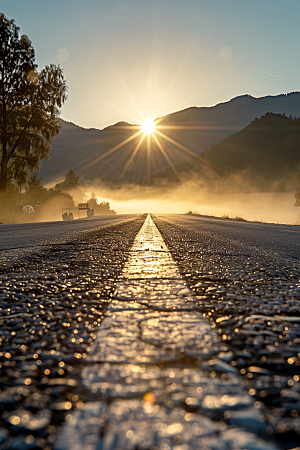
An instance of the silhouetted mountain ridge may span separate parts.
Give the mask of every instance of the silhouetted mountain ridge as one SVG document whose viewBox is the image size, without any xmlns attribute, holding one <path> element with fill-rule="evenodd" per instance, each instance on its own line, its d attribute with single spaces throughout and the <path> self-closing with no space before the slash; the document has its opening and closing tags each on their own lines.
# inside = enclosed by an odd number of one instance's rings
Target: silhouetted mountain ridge
<svg viewBox="0 0 300 450">
<path fill-rule="evenodd" d="M 112 183 L 136 181 L 155 174 L 169 167 L 188 160 L 194 155 L 199 155 L 206 149 L 211 147 L 230 135 L 242 129 L 252 121 L 268 112 L 278 113 L 300 117 L 300 92 L 295 92 L 290 94 L 257 98 L 246 95 L 237 97 L 227 102 L 221 103 L 211 107 L 192 107 L 170 114 L 159 119 L 159 131 L 165 135 L 156 134 L 165 154 L 159 148 L 153 138 L 151 138 L 151 150 L 147 151 L 147 138 L 135 153 L 141 135 L 136 135 L 138 127 L 123 121 L 100 130 L 92 128 L 86 129 L 69 122 L 62 121 L 62 129 L 58 137 L 54 139 L 50 160 L 42 162 L 41 173 L 44 182 L 52 182 L 63 178 L 71 167 L 80 177 L 81 181 L 99 179 Z"/>
<path fill-rule="evenodd" d="M 201 155 L 184 162 L 172 168 L 163 171 L 141 182 L 152 185 L 174 183 L 196 177 L 200 181 L 209 185 L 221 184 L 223 188 L 227 184 L 234 186 L 241 186 L 286 188 L 294 185 L 299 181 L 300 149 L 300 118 L 287 117 L 279 114 L 268 113 L 259 119 L 255 120 L 242 130 L 228 137 L 205 151 Z"/>
</svg>

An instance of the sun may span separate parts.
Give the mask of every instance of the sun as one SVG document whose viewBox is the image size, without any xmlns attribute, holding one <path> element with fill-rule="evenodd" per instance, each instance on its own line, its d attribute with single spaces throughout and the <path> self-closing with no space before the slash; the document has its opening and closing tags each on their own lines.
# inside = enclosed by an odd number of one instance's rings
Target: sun
<svg viewBox="0 0 300 450">
<path fill-rule="evenodd" d="M 155 127 L 154 120 L 148 117 L 149 118 L 144 119 L 144 120 L 141 127 L 143 132 L 146 134 L 151 134 L 155 131 Z"/>
<path fill-rule="evenodd" d="M 126 133 L 124 139 L 100 155 L 95 159 L 88 158 L 84 167 L 86 169 L 112 155 L 123 147 L 131 142 L 132 152 L 126 163 L 120 176 L 120 180 L 123 180 L 126 173 L 134 164 L 134 159 L 137 158 L 140 150 L 146 148 L 147 154 L 147 176 L 150 176 L 151 172 L 151 159 L 152 149 L 156 148 L 154 156 L 156 157 L 158 148 L 162 157 L 173 171 L 176 177 L 178 178 L 178 174 L 176 169 L 173 164 L 172 159 L 169 155 L 169 149 L 165 144 L 166 140 L 168 146 L 171 144 L 176 148 L 176 152 L 180 151 L 193 157 L 197 156 L 195 152 L 173 139 L 162 131 L 165 129 L 174 129 L 178 130 L 185 129 L 203 129 L 203 125 L 199 127 L 195 126 L 164 126 L 159 123 L 165 118 L 156 118 L 144 117 L 140 114 L 140 119 L 134 118 L 136 125 L 122 124 L 116 128 L 127 129 L 130 133 Z M 141 116 L 144 119 L 141 122 Z"/>
</svg>

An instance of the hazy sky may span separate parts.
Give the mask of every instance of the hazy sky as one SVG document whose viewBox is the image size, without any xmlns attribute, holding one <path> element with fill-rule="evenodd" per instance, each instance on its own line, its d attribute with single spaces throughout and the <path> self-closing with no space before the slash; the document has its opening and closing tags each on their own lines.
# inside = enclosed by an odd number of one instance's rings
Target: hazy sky
<svg viewBox="0 0 300 450">
<path fill-rule="evenodd" d="M 40 69 L 50 63 L 62 64 L 69 89 L 69 98 L 62 111 L 62 118 L 85 127 L 102 128 L 122 120 L 137 124 L 143 117 L 157 117 L 191 106 L 210 106 L 245 93 L 258 97 L 300 90 L 300 33 L 299 28 L 300 0 L 73 0 L 0 0 L 0 11 L 10 18 L 14 18 L 22 33 L 27 34 L 31 40 L 36 51 L 36 58 Z"/>
</svg>

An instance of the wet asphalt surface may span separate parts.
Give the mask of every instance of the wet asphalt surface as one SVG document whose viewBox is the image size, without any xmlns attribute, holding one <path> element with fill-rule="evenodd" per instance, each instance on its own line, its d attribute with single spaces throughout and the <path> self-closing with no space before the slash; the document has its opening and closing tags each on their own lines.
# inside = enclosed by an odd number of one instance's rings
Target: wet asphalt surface
<svg viewBox="0 0 300 450">
<path fill-rule="evenodd" d="M 300 442 L 300 309 L 300 228 L 296 226 L 273 225 L 253 223 L 246 223 L 190 216 L 168 215 L 154 220 L 190 288 L 198 297 L 198 305 L 217 330 L 227 348 L 233 355 L 232 366 L 238 369 L 248 391 L 255 399 L 266 420 L 270 425 L 269 432 L 283 448 L 295 448 Z"/>
<path fill-rule="evenodd" d="M 84 218 L 71 221 L 59 221 L 15 224 L 0 224 L 0 267 L 7 266 L 13 263 L 32 253 L 45 249 L 52 244 L 66 241 L 74 238 L 82 233 L 88 232 L 96 229 L 100 227 L 110 225 L 116 223 L 135 217 L 134 215 L 105 215 L 92 218 Z"/>
<path fill-rule="evenodd" d="M 0 272 L 0 341 L 1 345 L 0 354 L 0 443 L 1 449 L 52 449 L 57 429 L 66 419 L 71 409 L 80 407 L 85 398 L 73 392 L 78 385 L 79 374 L 82 368 L 82 363 L 103 317 L 103 310 L 110 301 L 115 288 L 116 281 L 126 260 L 134 239 L 145 218 L 141 217 L 108 227 L 97 227 L 92 231 L 76 232 L 74 222 L 72 233 L 64 233 L 57 238 L 55 228 L 59 227 L 56 223 L 50 224 L 49 232 L 42 238 L 47 240 L 47 244 L 29 252 L 14 243 L 14 249 L 17 248 L 19 258 L 3 251 Z M 28 223 L 24 227 L 17 225 L 17 229 L 29 229 Z M 35 241 L 37 235 L 33 235 L 31 240 Z M 28 233 L 26 242 L 31 242 Z M 36 231 L 38 226 L 34 224 Z"/>
<path fill-rule="evenodd" d="M 158 447 L 137 444 L 127 447 L 118 441 L 107 444 L 107 448 L 155 448 L 185 450 L 191 448 L 265 448 L 234 446 L 227 435 L 216 440 L 215 435 L 229 432 L 238 422 L 234 415 L 240 413 L 239 427 L 247 428 L 252 419 L 252 427 L 270 448 L 295 449 L 300 442 L 300 369 L 300 314 L 299 227 L 231 222 L 178 215 L 153 218 L 183 277 L 193 296 L 189 314 L 193 311 L 204 315 L 221 344 L 222 355 L 216 359 L 215 354 L 193 356 L 191 347 L 180 359 L 171 357 L 172 351 L 165 345 L 160 356 L 156 353 L 148 379 L 157 387 L 155 395 L 149 392 L 149 386 L 139 387 L 139 382 L 149 370 L 142 360 L 125 360 L 123 364 L 135 363 L 135 370 L 126 368 L 127 377 L 116 365 L 114 374 L 120 390 L 110 398 L 135 399 L 161 408 L 161 423 L 167 422 L 168 410 L 173 411 L 177 424 L 184 428 L 176 414 L 186 414 L 185 424 L 199 433 L 197 414 L 202 414 L 202 422 L 210 438 L 198 445 L 182 442 L 178 428 L 171 441 L 162 440 Z M 135 238 L 147 216 L 141 216 L 125 222 L 88 231 L 56 236 L 43 242 L 39 249 L 10 249 L 2 243 L 0 276 L 1 340 L 0 410 L 1 418 L 0 440 L 1 448 L 19 450 L 43 448 L 47 450 L 54 448 L 58 430 L 71 420 L 76 411 L 86 411 L 86 405 L 98 401 L 96 409 L 102 418 L 102 401 L 109 402 L 107 389 L 93 398 L 88 388 L 82 386 L 83 373 L 93 362 L 89 356 L 108 306 L 116 295 L 115 291 Z M 231 374 L 238 375 L 241 402 L 234 407 L 219 404 L 212 396 L 222 382 Z M 118 414 L 116 410 L 111 410 L 112 417 L 108 435 L 117 436 L 116 429 L 124 423 L 131 427 L 125 434 L 132 430 L 139 420 L 148 421 L 144 408 L 134 423 Z M 145 327 L 143 340 L 158 348 L 172 329 L 164 335 L 164 328 L 151 321 L 151 327 Z M 165 319 L 173 306 L 167 307 L 154 296 L 150 303 L 146 298 L 140 302 L 159 317 L 163 313 Z M 195 385 L 195 369 L 216 385 L 209 387 L 210 400 L 202 395 L 209 383 L 200 382 L 193 395 L 189 392 Z M 177 386 L 185 378 L 186 387 L 179 389 L 168 379 L 178 377 Z M 162 377 L 153 372 L 167 370 L 173 369 Z M 123 297 L 121 302 L 138 301 L 138 295 L 135 299 Z M 246 393 L 254 401 L 245 403 Z M 142 406 L 127 406 L 128 411 Z M 116 364 L 110 358 L 105 364 Z M 171 295 L 165 290 L 165 300 Z M 255 410 L 261 415 L 258 421 Z M 264 429 L 258 429 L 263 421 Z M 111 379 L 110 369 L 105 366 Z"/>
</svg>

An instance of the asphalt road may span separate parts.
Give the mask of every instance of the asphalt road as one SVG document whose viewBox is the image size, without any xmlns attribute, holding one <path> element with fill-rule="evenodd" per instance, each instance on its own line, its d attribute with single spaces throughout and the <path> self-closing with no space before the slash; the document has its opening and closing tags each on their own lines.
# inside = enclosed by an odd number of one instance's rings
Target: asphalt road
<svg viewBox="0 0 300 450">
<path fill-rule="evenodd" d="M 70 413 L 71 404 L 74 400 L 74 409 L 83 405 L 84 396 L 73 393 L 74 388 L 80 385 L 81 362 L 85 357 L 101 323 L 106 306 L 110 303 L 120 275 L 136 236 L 144 221 L 145 215 L 133 220 L 126 220 L 129 216 L 116 216 L 81 222 L 20 225 L 2 227 L 2 257 L 6 263 L 0 266 L 0 450 L 52 450 L 57 427 L 65 421 L 65 413 Z M 16 257 L 16 251 L 20 258 L 9 265 L 7 255 Z M 21 246 L 15 250 L 8 250 L 12 244 Z M 5 228 L 10 241 L 4 242 Z M 30 253 L 26 253 L 25 243 L 29 246 Z M 103 226 L 112 222 L 113 226 Z M 16 423 L 16 427 L 11 428 L 12 423 Z"/>
<path fill-rule="evenodd" d="M 243 251 L 270 253 L 274 259 L 284 257 L 300 259 L 300 227 L 292 225 L 266 224 L 262 223 L 243 222 L 198 216 L 174 214 L 160 215 L 158 216 L 176 224 L 184 226 L 199 232 L 210 232 L 218 239 L 223 238 L 240 245 Z M 107 215 L 99 217 L 65 222 L 46 222 L 0 225 L 0 264 L 10 264 L 36 250 L 40 247 L 46 247 L 52 244 L 66 241 L 83 232 L 91 231 L 101 227 L 134 218 L 133 213 L 113 216 Z"/>
<path fill-rule="evenodd" d="M 4 265 L 11 264 L 21 259 L 31 253 L 36 252 L 39 248 L 46 247 L 52 244 L 63 242 L 73 238 L 81 233 L 88 232 L 104 226 L 118 223 L 135 217 L 135 215 L 105 215 L 98 217 L 68 221 L 60 221 L 46 222 L 0 225 L 0 264 Z"/>
<path fill-rule="evenodd" d="M 162 219 L 168 220 L 178 225 L 188 227 L 198 232 L 209 232 L 214 234 L 216 238 L 220 238 L 229 239 L 239 245 L 241 245 L 241 251 L 245 252 L 247 250 L 270 253 L 273 258 L 284 257 L 300 259 L 300 226 L 294 225 L 287 225 L 247 222 L 206 217 L 189 215 L 170 214 L 168 215 L 159 215 Z"/>
<path fill-rule="evenodd" d="M 1 385 L 0 428 L 0 447 L 9 450 L 28 448 L 51 450 L 82 449 L 84 441 L 94 450 L 101 438 L 105 450 L 134 449 L 146 438 L 142 448 L 176 448 L 181 441 L 185 449 L 210 448 L 215 450 L 252 449 L 295 450 L 299 443 L 300 429 L 300 308 L 299 227 L 233 221 L 189 215 L 152 216 L 156 229 L 145 216 L 121 215 L 65 223 L 61 222 L 0 226 L 0 381 Z M 90 441 L 92 433 L 87 426 L 94 423 L 95 446 Z M 62 438 L 55 439 L 62 424 Z"/>
<path fill-rule="evenodd" d="M 249 393 L 255 400 L 255 406 L 264 417 L 268 424 L 267 433 L 276 439 L 279 448 L 294 449 L 299 444 L 300 428 L 300 387 L 299 383 L 300 349 L 300 284 L 299 247 L 300 227 L 293 226 L 232 221 L 198 216 L 180 215 L 166 215 L 153 218 L 182 275 L 187 281 L 188 286 L 195 294 L 196 304 L 211 322 L 221 338 L 227 351 L 232 352 L 234 358 L 230 364 L 238 370 Z"/>
</svg>

